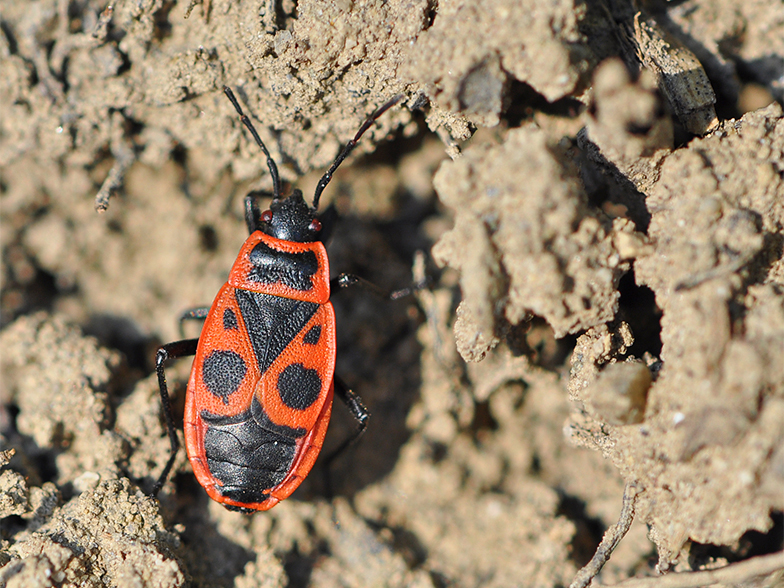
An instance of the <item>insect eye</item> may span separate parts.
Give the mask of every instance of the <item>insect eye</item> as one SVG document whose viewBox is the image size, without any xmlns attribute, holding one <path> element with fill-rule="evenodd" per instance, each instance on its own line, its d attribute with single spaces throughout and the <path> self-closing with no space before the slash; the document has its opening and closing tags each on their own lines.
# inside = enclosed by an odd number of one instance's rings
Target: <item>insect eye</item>
<svg viewBox="0 0 784 588">
<path fill-rule="evenodd" d="M 311 222 L 309 226 L 309 229 L 314 232 L 318 232 L 322 229 L 322 225 L 320 221 L 319 220 L 314 218 Z"/>
<path fill-rule="evenodd" d="M 262 221 L 267 223 L 271 222 L 273 215 L 271 210 L 265 210 L 261 215 L 261 219 Z"/>
</svg>

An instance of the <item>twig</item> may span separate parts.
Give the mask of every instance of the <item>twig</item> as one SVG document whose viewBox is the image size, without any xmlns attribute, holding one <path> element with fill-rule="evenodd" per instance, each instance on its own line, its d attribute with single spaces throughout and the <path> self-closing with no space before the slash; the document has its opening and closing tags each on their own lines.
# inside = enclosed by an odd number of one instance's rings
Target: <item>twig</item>
<svg viewBox="0 0 784 588">
<path fill-rule="evenodd" d="M 132 145 L 124 136 L 124 121 L 121 113 L 117 112 L 113 114 L 110 144 L 110 150 L 115 158 L 115 162 L 95 198 L 95 208 L 97 212 L 102 213 L 108 209 L 109 200 L 113 192 L 122 185 L 126 172 L 136 158 Z"/>
<path fill-rule="evenodd" d="M 205 21 L 208 21 L 211 9 L 211 0 L 202 0 L 202 11 Z M 198 2 L 198 0 L 191 0 L 185 12 L 184 17 L 186 19 L 188 19 L 191 13 Z"/>
<path fill-rule="evenodd" d="M 656 76 L 659 87 L 674 112 L 685 128 L 690 132 L 697 135 L 704 135 L 715 128 L 719 123 L 715 110 L 716 97 L 706 73 L 697 57 L 677 39 L 660 27 L 652 16 L 639 12 L 631 19 L 624 19 L 619 24 L 621 40 L 628 58 L 630 53 L 636 54 L 638 61 Z"/>
<path fill-rule="evenodd" d="M 601 570 L 617 546 L 628 531 L 633 520 L 635 503 L 638 492 L 637 486 L 633 483 L 628 483 L 625 488 L 622 507 L 618 522 L 609 528 L 605 533 L 590 562 L 577 573 L 569 588 L 584 588 L 589 585 L 591 581 Z"/>
<path fill-rule="evenodd" d="M 717 569 L 689 572 L 673 573 L 658 577 L 640 578 L 631 578 L 607 588 L 695 588 L 719 583 L 727 585 L 740 585 L 755 577 L 767 575 L 777 571 L 784 571 L 784 551 L 753 558 Z"/>
<path fill-rule="evenodd" d="M 100 14 L 96 23 L 91 32 L 91 36 L 96 39 L 104 41 L 108 33 L 108 26 L 112 19 L 114 9 L 112 4 L 109 4 Z"/>
<path fill-rule="evenodd" d="M 686 279 L 676 284 L 675 291 L 680 291 L 692 289 L 710 280 L 728 276 L 738 271 L 742 268 L 756 255 L 756 251 L 737 254 L 736 259 L 725 265 L 716 267 Z"/>
</svg>

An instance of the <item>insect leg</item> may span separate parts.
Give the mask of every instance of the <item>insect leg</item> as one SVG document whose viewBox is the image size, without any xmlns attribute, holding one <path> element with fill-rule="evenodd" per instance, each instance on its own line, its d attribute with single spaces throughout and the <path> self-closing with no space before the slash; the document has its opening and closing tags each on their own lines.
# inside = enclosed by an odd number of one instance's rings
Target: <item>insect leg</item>
<svg viewBox="0 0 784 588">
<path fill-rule="evenodd" d="M 358 395 L 354 393 L 340 377 L 335 375 L 335 392 L 338 397 L 347 407 L 357 422 L 357 428 L 352 436 L 347 439 L 340 447 L 333 451 L 333 455 L 339 453 L 363 434 L 366 429 L 370 414 Z"/>
<path fill-rule="evenodd" d="M 204 320 L 209 313 L 210 307 L 196 307 L 183 312 L 179 318 L 179 326 L 180 336 L 184 337 L 183 325 L 185 321 L 196 320 Z"/>
<path fill-rule="evenodd" d="M 255 190 L 248 193 L 245 198 L 244 212 L 246 224 L 250 235 L 261 228 L 261 211 L 258 204 L 259 199 L 264 198 L 275 198 L 274 194 L 264 190 Z"/>
<path fill-rule="evenodd" d="M 332 290 L 354 286 L 358 286 L 368 291 L 381 298 L 385 299 L 396 300 L 411 295 L 427 286 L 426 282 L 415 284 L 409 287 L 389 292 L 384 290 L 378 286 L 358 276 L 351 274 L 342 273 L 336 278 L 330 281 L 330 289 Z"/>
<path fill-rule="evenodd" d="M 171 454 L 163 471 L 153 487 L 151 495 L 156 496 L 167 479 L 173 465 L 179 445 L 171 409 L 171 404 L 165 374 L 164 363 L 169 359 L 195 355 L 199 339 L 188 339 L 167 344 L 159 347 L 156 357 L 156 367 L 163 410 L 166 421 L 171 447 Z"/>
<path fill-rule="evenodd" d="M 332 488 L 330 471 L 332 462 L 365 432 L 370 414 L 359 396 L 353 392 L 339 376 L 335 375 L 334 384 L 335 395 L 345 404 L 357 422 L 357 427 L 354 432 L 337 447 L 328 454 L 324 460 L 324 473 L 326 493 L 328 497 L 332 497 Z"/>
</svg>

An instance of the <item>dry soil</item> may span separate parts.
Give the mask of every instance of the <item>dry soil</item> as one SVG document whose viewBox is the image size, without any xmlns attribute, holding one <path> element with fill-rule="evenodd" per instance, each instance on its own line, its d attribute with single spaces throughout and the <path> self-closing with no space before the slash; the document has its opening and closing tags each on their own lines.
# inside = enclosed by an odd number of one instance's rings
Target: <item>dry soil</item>
<svg viewBox="0 0 784 588">
<path fill-rule="evenodd" d="M 715 568 L 784 549 L 784 25 L 784 6 L 779 1 L 467 0 L 204 0 L 191 6 L 188 0 L 0 0 L 0 200 L 2 249 L 0 427 L 0 587 L 72 587 L 555 587 L 568 585 L 620 512 L 624 486 L 636 490 L 635 522 L 598 579 L 603 585 L 641 576 Z M 428 287 L 401 301 L 378 300 L 362 290 L 337 292 L 338 372 L 365 401 L 372 415 L 366 436 L 332 464 L 330 489 L 320 463 L 294 496 L 267 512 L 244 516 L 211 502 L 195 481 L 183 451 L 158 499 L 147 496 L 170 451 L 153 367 L 156 346 L 180 337 L 177 319 L 184 310 L 211 303 L 245 237 L 243 195 L 272 187 L 266 164 L 221 89 L 233 88 L 277 162 L 284 182 L 311 195 L 320 175 L 373 109 L 400 92 L 406 99 L 372 127 L 323 195 L 341 214 L 328 247 L 332 273 L 353 272 L 391 291 L 427 277 Z M 185 358 L 168 369 L 178 420 L 191 362 Z M 337 404 L 326 447 L 338 446 L 355 425 Z M 743 585 L 783 585 L 781 570 Z M 184 334 L 196 337 L 200 325 L 189 321 Z"/>
</svg>

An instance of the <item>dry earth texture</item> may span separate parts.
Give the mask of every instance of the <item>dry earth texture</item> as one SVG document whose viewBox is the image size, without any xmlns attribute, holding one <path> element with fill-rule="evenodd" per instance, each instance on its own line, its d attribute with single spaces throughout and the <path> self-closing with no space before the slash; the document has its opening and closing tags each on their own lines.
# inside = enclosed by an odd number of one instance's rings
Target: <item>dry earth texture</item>
<svg viewBox="0 0 784 588">
<path fill-rule="evenodd" d="M 2 330 L 0 334 L 0 586 L 9 588 L 70 587 L 555 587 L 568 585 L 618 519 L 625 489 L 635 520 L 594 583 L 615 584 L 636 576 L 647 586 L 783 586 L 784 509 L 784 5 L 778 0 L 639 0 L 210 0 L 0 0 L 0 202 L 2 217 Z M 352 272 L 390 290 L 427 276 L 429 287 L 406 299 L 386 302 L 361 291 L 336 292 L 339 373 L 362 396 L 372 415 L 366 436 L 332 464 L 330 489 L 321 463 L 292 497 L 268 512 L 245 516 L 212 503 L 195 481 L 183 451 L 157 500 L 148 495 L 170 452 L 153 368 L 156 346 L 180 338 L 177 319 L 184 310 L 211 303 L 244 240 L 243 196 L 272 186 L 265 161 L 221 91 L 231 85 L 280 167 L 283 180 L 311 195 L 321 173 L 373 109 L 400 92 L 406 99 L 374 124 L 324 194 L 341 214 L 329 247 L 332 273 Z M 175 419 L 180 420 L 190 360 L 171 364 Z M 326 444 L 337 447 L 355 425 L 338 403 Z M 200 326 L 191 320 L 183 329 L 193 338 Z"/>
</svg>

